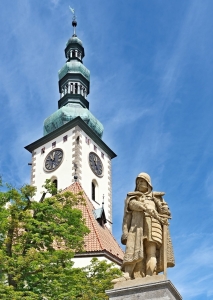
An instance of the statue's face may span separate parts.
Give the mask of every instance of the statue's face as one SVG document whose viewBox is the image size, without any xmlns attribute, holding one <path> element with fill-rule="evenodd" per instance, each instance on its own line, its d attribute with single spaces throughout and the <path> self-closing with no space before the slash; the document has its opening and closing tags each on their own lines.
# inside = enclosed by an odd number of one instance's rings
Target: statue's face
<svg viewBox="0 0 213 300">
<path fill-rule="evenodd" d="M 145 179 L 141 178 L 138 178 L 137 181 L 137 190 L 143 193 L 147 192 L 148 190 L 148 184 Z"/>
</svg>

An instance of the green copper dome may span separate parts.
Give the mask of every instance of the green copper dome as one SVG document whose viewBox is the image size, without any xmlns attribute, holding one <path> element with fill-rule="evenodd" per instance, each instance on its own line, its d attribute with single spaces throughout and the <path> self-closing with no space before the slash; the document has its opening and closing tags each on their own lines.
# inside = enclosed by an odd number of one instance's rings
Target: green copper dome
<svg viewBox="0 0 213 300">
<path fill-rule="evenodd" d="M 65 64 L 58 73 L 59 79 L 60 80 L 68 73 L 76 74 L 79 73 L 83 75 L 89 82 L 90 80 L 90 71 L 80 62 L 76 60 L 72 60 L 70 61 L 65 63 Z"/>
<path fill-rule="evenodd" d="M 67 45 L 77 43 L 80 44 L 83 48 L 83 44 L 81 40 L 77 37 L 72 37 L 67 41 L 66 46 L 69 46 Z"/>
<path fill-rule="evenodd" d="M 79 116 L 80 116 L 83 121 L 96 133 L 99 138 L 102 138 L 103 132 L 104 129 L 102 124 L 96 119 L 88 109 L 82 107 L 81 105 L 77 104 L 69 104 L 66 106 L 64 106 L 59 109 L 44 121 L 44 136 L 55 130 L 65 124 Z"/>
</svg>

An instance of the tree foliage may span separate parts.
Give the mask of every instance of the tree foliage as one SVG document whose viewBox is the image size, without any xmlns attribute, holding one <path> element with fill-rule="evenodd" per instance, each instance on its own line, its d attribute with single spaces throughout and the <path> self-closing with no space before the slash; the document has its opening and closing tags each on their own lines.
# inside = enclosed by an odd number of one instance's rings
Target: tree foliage
<svg viewBox="0 0 213 300">
<path fill-rule="evenodd" d="M 75 207 L 80 203 L 84 203 L 84 199 L 80 193 L 76 195 L 69 192 L 61 193 L 57 193 L 54 185 L 47 179 L 39 203 L 32 200 L 37 188 L 27 185 L 17 189 L 7 184 L 3 185 L 0 179 L 1 192 L 0 193 L 0 291 L 1 299 L 28 300 L 52 300 L 81 299 L 107 299 L 104 292 L 107 289 L 111 286 L 110 282 L 120 271 L 105 262 L 99 262 L 95 259 L 89 267 L 82 269 L 73 268 L 73 264 L 72 260 L 74 253 L 83 251 L 84 241 L 84 236 L 90 232 L 84 222 L 81 211 Z M 52 196 L 46 198 L 47 194 Z"/>
</svg>

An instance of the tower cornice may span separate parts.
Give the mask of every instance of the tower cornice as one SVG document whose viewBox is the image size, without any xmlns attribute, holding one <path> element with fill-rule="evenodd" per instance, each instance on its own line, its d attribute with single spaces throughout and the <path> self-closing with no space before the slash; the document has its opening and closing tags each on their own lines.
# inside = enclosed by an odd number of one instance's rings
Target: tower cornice
<svg viewBox="0 0 213 300">
<path fill-rule="evenodd" d="M 34 142 L 26 146 L 25 145 L 25 149 L 32 153 L 34 150 L 41 146 L 50 141 L 69 130 L 76 126 L 79 126 L 90 138 L 108 154 L 111 159 L 115 158 L 117 156 L 95 133 L 81 118 L 82 117 L 77 117 L 64 125 L 63 125 L 50 133 L 46 135 Z"/>
</svg>

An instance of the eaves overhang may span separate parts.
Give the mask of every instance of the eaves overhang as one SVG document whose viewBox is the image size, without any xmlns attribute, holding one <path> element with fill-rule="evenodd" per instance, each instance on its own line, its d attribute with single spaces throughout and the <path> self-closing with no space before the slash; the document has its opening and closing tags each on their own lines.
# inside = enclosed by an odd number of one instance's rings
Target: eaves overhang
<svg viewBox="0 0 213 300">
<path fill-rule="evenodd" d="M 66 132 L 76 126 L 79 126 L 94 142 L 108 154 L 111 159 L 115 158 L 117 155 L 99 138 L 94 132 L 81 118 L 82 117 L 76 117 L 76 118 L 63 125 L 52 132 L 46 135 L 34 142 L 24 147 L 27 150 L 31 153 L 36 149 L 41 146 L 57 137 L 62 134 Z"/>
<path fill-rule="evenodd" d="M 101 250 L 97 251 L 89 251 L 91 252 L 86 251 L 81 253 L 75 253 L 74 257 L 77 258 L 94 257 L 99 257 L 103 256 L 108 259 L 112 261 L 120 266 L 122 265 L 123 261 L 123 260 L 106 250 Z"/>
</svg>

